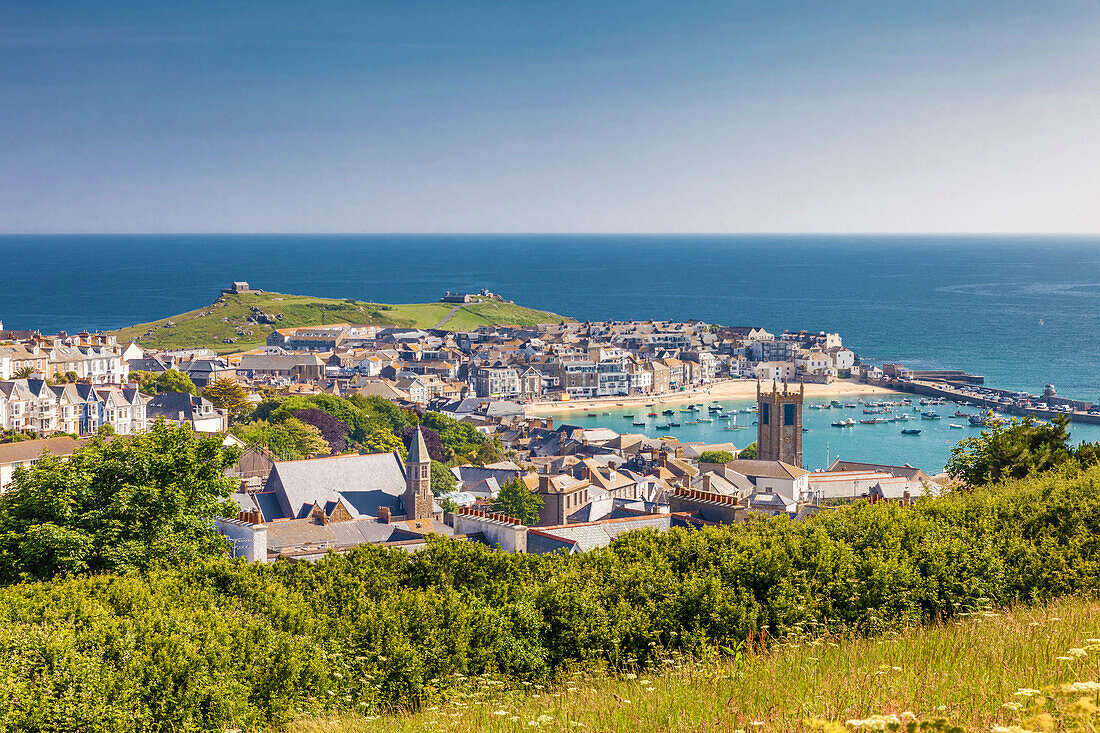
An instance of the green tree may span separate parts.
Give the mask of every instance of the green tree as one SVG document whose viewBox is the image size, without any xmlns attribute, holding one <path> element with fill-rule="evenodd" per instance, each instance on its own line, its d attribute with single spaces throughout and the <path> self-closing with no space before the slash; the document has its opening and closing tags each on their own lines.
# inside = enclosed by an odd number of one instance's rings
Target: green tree
<svg viewBox="0 0 1100 733">
<path fill-rule="evenodd" d="M 403 458 L 407 456 L 408 451 L 401 439 L 388 429 L 384 427 L 377 427 L 369 431 L 361 443 L 363 453 L 380 453 L 398 451 Z"/>
<path fill-rule="evenodd" d="M 76 371 L 69 370 L 64 373 L 65 381 L 68 383 L 76 383 L 79 377 Z"/>
<path fill-rule="evenodd" d="M 13 378 L 18 379 L 29 379 L 34 372 L 30 366 L 24 366 L 17 369 L 13 372 Z"/>
<path fill-rule="evenodd" d="M 226 411 L 231 420 L 235 420 L 252 408 L 248 400 L 248 394 L 244 387 L 234 379 L 227 377 L 216 378 L 204 391 L 203 395 L 213 403 L 215 407 Z"/>
<path fill-rule="evenodd" d="M 158 392 L 168 392 L 198 394 L 198 391 L 196 386 L 188 375 L 175 369 L 171 369 L 157 374 L 155 381 L 155 385 Z"/>
<path fill-rule="evenodd" d="M 212 517 L 232 511 L 228 498 L 236 483 L 222 474 L 240 455 L 236 449 L 223 447 L 219 436 L 199 436 L 188 426 L 178 426 L 159 421 L 149 432 L 107 440 L 97 437 L 66 461 L 47 455 L 32 468 L 19 470 L 8 491 L 0 497 L 0 582 L 8 583 L 88 572 L 129 573 L 144 571 L 156 565 L 180 566 L 225 553 L 227 544 L 212 527 Z"/>
<path fill-rule="evenodd" d="M 539 495 L 529 490 L 519 478 L 513 478 L 502 487 L 497 497 L 491 505 L 491 511 L 504 514 L 520 520 L 524 525 L 533 526 L 538 523 L 539 515 L 544 503 Z"/>
<path fill-rule="evenodd" d="M 738 458 L 748 460 L 757 459 L 757 444 L 754 442 L 739 451 Z"/>
<path fill-rule="evenodd" d="M 137 383 L 141 392 L 145 394 L 156 394 L 156 380 L 157 374 L 141 370 L 131 370 L 129 373 L 129 380 Z"/>
<path fill-rule="evenodd" d="M 1069 416 L 1056 416 L 1049 424 L 1038 425 L 1030 418 L 1016 419 L 984 431 L 978 436 L 962 440 L 953 447 L 946 469 L 951 476 L 972 487 L 993 483 L 1010 478 L 1022 478 L 1032 473 L 1052 469 L 1072 459 L 1074 454 L 1069 444 Z"/>
<path fill-rule="evenodd" d="M 454 491 L 457 486 L 457 480 L 446 465 L 438 461 L 431 460 L 431 488 L 435 496 L 439 496 Z"/>
<path fill-rule="evenodd" d="M 318 455 L 329 455 L 331 448 L 321 435 L 319 429 L 293 417 L 277 422 L 262 420 L 234 426 L 230 429 L 233 434 L 251 446 L 265 448 L 282 460 L 297 460 Z"/>
<path fill-rule="evenodd" d="M 728 451 L 718 450 L 709 450 L 702 453 L 699 458 L 699 463 L 724 464 L 731 462 L 735 459 L 734 454 Z"/>
</svg>

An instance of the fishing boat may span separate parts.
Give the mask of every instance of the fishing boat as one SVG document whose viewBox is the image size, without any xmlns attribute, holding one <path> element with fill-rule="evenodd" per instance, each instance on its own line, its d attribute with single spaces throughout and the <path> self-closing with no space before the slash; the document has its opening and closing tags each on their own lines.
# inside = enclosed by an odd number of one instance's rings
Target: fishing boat
<svg viewBox="0 0 1100 733">
<path fill-rule="evenodd" d="M 668 410 L 661 411 L 663 415 L 670 416 L 675 414 L 675 410 L 668 409 Z"/>
<path fill-rule="evenodd" d="M 960 424 L 955 423 L 951 423 L 950 425 L 949 423 L 949 428 L 956 429 L 960 429 L 964 428 L 964 426 Z"/>
<path fill-rule="evenodd" d="M 698 421 L 694 420 L 689 420 L 691 421 L 686 421 L 682 424 L 687 425 L 694 425 L 698 423 Z"/>
<path fill-rule="evenodd" d="M 680 423 L 676 422 L 669 422 L 668 425 L 670 427 L 680 427 L 681 425 Z"/>
<path fill-rule="evenodd" d="M 860 425 L 861 424 L 875 424 L 875 419 L 863 419 L 859 420 Z"/>
<path fill-rule="evenodd" d="M 901 429 L 901 433 L 907 435 L 918 435 L 922 432 L 921 429 L 913 428 L 909 428 L 905 429 Z"/>
<path fill-rule="evenodd" d="M 643 421 L 634 421 L 632 424 L 635 426 L 645 426 L 647 422 Z"/>
<path fill-rule="evenodd" d="M 596 413 L 587 413 L 587 417 L 598 417 L 598 414 Z"/>
<path fill-rule="evenodd" d="M 649 412 L 648 414 L 647 412 L 647 417 L 657 417 L 658 415 L 658 413 L 654 412 Z"/>
<path fill-rule="evenodd" d="M 657 430 L 667 430 L 671 428 L 671 425 L 665 424 L 659 424 L 655 426 Z"/>
<path fill-rule="evenodd" d="M 623 418 L 625 419 L 629 419 L 633 420 L 635 416 L 633 415 L 624 415 Z"/>
<path fill-rule="evenodd" d="M 708 412 L 717 413 L 718 413 L 722 412 L 722 408 L 719 406 L 712 406 L 708 407 Z"/>
<path fill-rule="evenodd" d="M 810 432 L 812 430 L 809 428 L 803 428 L 802 431 L 804 433 Z"/>
<path fill-rule="evenodd" d="M 855 408 L 858 406 L 854 403 L 845 403 L 844 406 L 846 408 Z"/>
<path fill-rule="evenodd" d="M 846 420 L 840 420 L 832 422 L 831 425 L 834 427 L 841 427 L 839 428 L 852 427 L 855 423 L 850 419 Z"/>
<path fill-rule="evenodd" d="M 708 418 L 700 418 L 695 422 L 706 423 L 713 423 L 715 419 L 711 418 L 707 417 Z"/>
<path fill-rule="evenodd" d="M 937 413 L 933 411 L 926 411 L 921 413 L 921 418 L 931 420 L 941 419 L 942 416 Z"/>
</svg>

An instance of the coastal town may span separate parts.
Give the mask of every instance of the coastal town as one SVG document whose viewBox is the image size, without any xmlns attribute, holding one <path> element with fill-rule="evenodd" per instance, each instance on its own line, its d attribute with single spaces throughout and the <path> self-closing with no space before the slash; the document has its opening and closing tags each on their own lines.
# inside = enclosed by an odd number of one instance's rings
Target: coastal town
<svg viewBox="0 0 1100 733">
<path fill-rule="evenodd" d="M 865 498 L 905 503 L 941 489 L 945 480 L 911 466 L 833 460 L 826 470 L 803 469 L 803 413 L 806 395 L 837 396 L 878 387 L 882 393 L 910 391 L 974 405 L 1006 400 L 980 384 L 981 378 L 959 372 L 917 372 L 895 364 L 868 366 L 835 333 L 799 330 L 773 334 L 762 328 L 670 321 L 562 321 L 531 326 L 496 325 L 461 331 L 340 323 L 282 328 L 273 323 L 264 346 L 221 355 L 202 343 L 182 350 L 157 350 L 119 341 L 114 334 L 0 330 L 0 428 L 7 437 L 0 447 L 0 491 L 21 467 L 32 467 L 43 455 L 70 456 L 93 435 L 123 436 L 150 430 L 158 421 L 189 426 L 197 433 L 218 433 L 243 452 L 231 475 L 241 482 L 233 497 L 239 512 L 215 521 L 238 555 L 263 562 L 280 558 L 307 559 L 367 543 L 417 548 L 433 533 L 522 552 L 581 551 L 603 545 L 630 529 L 688 527 L 744 521 L 751 514 L 803 518 L 842 502 Z M 244 409 L 228 410 L 211 388 L 227 382 L 239 386 L 248 410 L 274 396 L 375 399 L 415 415 L 436 414 L 469 427 L 500 450 L 498 460 L 443 463 L 430 457 L 421 427 L 406 436 L 405 451 L 322 450 L 310 455 L 281 455 L 277 447 L 231 429 Z M 734 442 L 682 442 L 671 435 L 647 436 L 645 427 L 667 428 L 681 412 L 692 422 L 730 419 L 717 400 L 734 396 L 755 397 L 754 430 L 742 424 Z M 665 410 L 665 425 L 635 421 L 630 432 L 570 425 L 562 411 L 613 405 L 655 417 L 657 402 L 682 408 Z M 499 510 L 501 493 L 510 484 L 537 498 L 538 511 L 524 522 Z M 1041 410 L 1097 415 L 1092 404 L 1056 398 L 1051 387 Z M 501 298 L 485 291 L 476 295 L 446 293 L 443 303 Z M 883 413 L 903 403 L 898 399 L 867 405 L 866 413 Z M 433 491 L 432 471 L 446 471 L 447 491 Z M 1036 406 L 1017 393 L 1005 407 Z M 222 295 L 249 290 L 248 283 L 236 283 Z"/>
</svg>

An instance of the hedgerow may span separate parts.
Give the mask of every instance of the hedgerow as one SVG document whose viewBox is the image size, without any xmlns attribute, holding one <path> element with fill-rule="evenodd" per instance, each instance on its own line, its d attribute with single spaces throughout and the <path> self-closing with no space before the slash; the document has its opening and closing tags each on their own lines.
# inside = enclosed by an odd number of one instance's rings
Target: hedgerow
<svg viewBox="0 0 1100 733">
<path fill-rule="evenodd" d="M 920 502 L 914 507 L 860 503 L 798 522 L 781 519 L 702 529 L 630 533 L 604 548 L 577 556 L 505 554 L 476 544 L 434 538 L 421 553 L 368 546 L 310 563 L 262 565 L 224 559 L 138 576 L 95 575 L 16 585 L 0 590 L 0 731 L 192 731 L 273 726 L 298 715 L 411 708 L 434 702 L 460 676 L 487 675 L 514 683 L 549 681 L 575 671 L 645 667 L 673 651 L 699 656 L 804 629 L 869 633 L 951 618 L 974 608 L 1040 601 L 1100 587 L 1100 469 L 1067 469 Z"/>
</svg>

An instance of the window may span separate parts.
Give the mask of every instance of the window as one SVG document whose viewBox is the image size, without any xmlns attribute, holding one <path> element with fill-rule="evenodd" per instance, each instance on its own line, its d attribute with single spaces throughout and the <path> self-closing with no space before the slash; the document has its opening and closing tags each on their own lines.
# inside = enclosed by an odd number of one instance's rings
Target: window
<svg viewBox="0 0 1100 733">
<path fill-rule="evenodd" d="M 784 404 L 784 425 L 789 426 L 793 426 L 795 423 L 795 416 L 796 410 L 794 404 Z"/>
<path fill-rule="evenodd" d="M 759 416 L 759 420 L 761 425 L 770 425 L 770 403 L 762 403 Z"/>
</svg>

